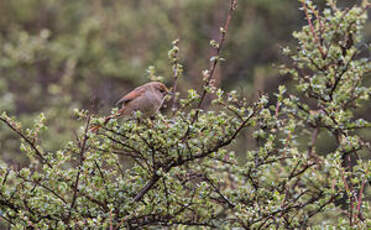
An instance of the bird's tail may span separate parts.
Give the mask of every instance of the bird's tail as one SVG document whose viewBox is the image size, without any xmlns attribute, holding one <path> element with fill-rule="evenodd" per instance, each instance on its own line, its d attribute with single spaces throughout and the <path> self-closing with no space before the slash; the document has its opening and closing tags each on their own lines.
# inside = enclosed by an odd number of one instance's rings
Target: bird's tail
<svg viewBox="0 0 371 230">
<path fill-rule="evenodd" d="M 95 125 L 93 126 L 89 129 L 91 132 L 97 133 L 96 132 L 103 126 L 99 125 Z M 114 115 L 107 116 L 105 117 L 104 124 L 105 126 L 108 122 L 108 121 L 117 116 L 117 114 L 112 114 Z"/>
</svg>

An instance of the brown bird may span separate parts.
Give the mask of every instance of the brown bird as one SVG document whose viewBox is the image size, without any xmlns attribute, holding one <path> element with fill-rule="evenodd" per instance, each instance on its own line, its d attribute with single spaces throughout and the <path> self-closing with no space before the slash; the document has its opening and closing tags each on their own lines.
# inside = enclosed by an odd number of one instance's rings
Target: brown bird
<svg viewBox="0 0 371 230">
<path fill-rule="evenodd" d="M 115 105 L 121 105 L 121 109 L 119 109 L 117 113 L 106 117 L 105 118 L 104 124 L 107 124 L 109 120 L 113 118 L 126 117 L 130 116 L 136 111 L 141 111 L 144 117 L 149 117 L 157 113 L 161 107 L 164 101 L 165 96 L 170 93 L 166 86 L 162 83 L 158 82 L 150 82 L 136 88 L 121 98 Z M 101 126 L 97 125 L 89 129 L 93 132 L 96 132 Z"/>
</svg>

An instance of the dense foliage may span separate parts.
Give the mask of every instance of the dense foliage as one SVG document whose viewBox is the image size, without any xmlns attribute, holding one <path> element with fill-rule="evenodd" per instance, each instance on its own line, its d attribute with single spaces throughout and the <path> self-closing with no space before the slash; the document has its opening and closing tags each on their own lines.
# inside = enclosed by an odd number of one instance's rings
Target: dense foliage
<svg viewBox="0 0 371 230">
<path fill-rule="evenodd" d="M 310 1 L 299 1 L 307 22 L 294 36 L 297 42 L 296 46 L 283 48 L 283 52 L 289 59 L 288 64 L 280 66 L 283 75 L 293 77 L 296 88 L 292 92 L 282 85 L 274 97 L 262 94 L 252 103 L 234 91 L 226 92 L 219 88 L 215 79 L 217 63 L 223 61 L 222 50 L 229 29 L 232 15 L 236 14 L 237 0 L 231 0 L 224 26 L 219 29 L 219 39 L 209 42 L 214 50 L 209 69 L 202 71 L 203 78 L 201 91 L 190 89 L 185 97 L 178 93 L 175 98 L 169 98 L 168 111 L 151 119 L 143 119 L 139 113 L 127 120 L 112 120 L 105 125 L 102 118 L 93 115 L 87 110 L 76 110 L 75 115 L 85 123 L 74 140 L 67 143 L 59 150 L 48 151 L 43 145 L 46 118 L 42 113 L 32 128 L 26 128 L 3 112 L 0 121 L 23 140 L 19 149 L 27 155 L 30 164 L 22 168 L 2 163 L 0 170 L 0 206 L 2 221 L 15 229 L 70 229 L 95 228 L 126 229 L 157 228 L 164 225 L 174 229 L 194 228 L 215 229 L 265 229 L 269 228 L 286 229 L 333 227 L 368 229 L 371 223 L 368 189 L 371 173 L 370 154 L 371 146 L 362 130 L 370 131 L 370 124 L 365 117 L 358 117 L 358 112 L 369 100 L 371 89 L 363 84 L 363 79 L 370 70 L 370 61 L 364 54 L 363 29 L 367 19 L 368 0 L 349 8 L 338 8 L 335 1 L 328 0 L 325 9 L 320 10 Z M 178 82 L 185 78 L 180 54 L 179 41 L 174 41 L 172 49 L 168 53 L 174 91 Z M 243 132 L 249 132 L 256 143 L 248 151 L 238 152 L 233 151 Z M 321 138 L 331 139 L 335 148 L 318 150 L 316 141 Z M 99 124 L 103 127 L 96 133 L 90 132 L 89 126 Z M 148 75 L 157 79 L 157 75 L 151 67 Z M 46 30 L 36 42 L 42 43 L 42 36 L 49 36 Z M 54 68 L 52 63 L 44 64 L 48 68 Z M 244 160 L 238 160 L 238 156 L 244 156 Z M 116 63 L 110 59 L 106 63 Z"/>
</svg>

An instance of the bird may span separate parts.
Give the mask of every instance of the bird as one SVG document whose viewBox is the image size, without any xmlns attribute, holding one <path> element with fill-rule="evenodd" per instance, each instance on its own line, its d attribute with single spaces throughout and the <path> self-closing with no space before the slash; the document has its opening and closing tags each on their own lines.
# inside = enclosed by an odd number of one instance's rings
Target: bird
<svg viewBox="0 0 371 230">
<path fill-rule="evenodd" d="M 129 117 L 133 115 L 137 111 L 141 112 L 143 118 L 152 116 L 158 113 L 164 101 L 166 95 L 172 94 L 164 84 L 160 82 L 153 81 L 142 85 L 136 88 L 127 94 L 117 101 L 116 105 L 121 105 L 121 108 L 114 114 L 105 117 L 104 122 L 104 126 L 113 118 L 125 117 Z M 101 125 L 96 125 L 89 129 L 93 132 L 97 132 L 101 127 Z"/>
</svg>

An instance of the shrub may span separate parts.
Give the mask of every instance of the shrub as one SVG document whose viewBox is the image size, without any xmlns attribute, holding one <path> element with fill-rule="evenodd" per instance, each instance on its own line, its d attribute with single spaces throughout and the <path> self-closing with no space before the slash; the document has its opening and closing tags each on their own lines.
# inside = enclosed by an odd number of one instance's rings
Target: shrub
<svg viewBox="0 0 371 230">
<path fill-rule="evenodd" d="M 75 141 L 68 142 L 60 151 L 49 152 L 42 148 L 39 136 L 46 128 L 43 114 L 32 129 L 25 129 L 4 112 L 0 119 L 22 138 L 20 150 L 26 153 L 31 165 L 20 169 L 3 164 L 0 170 L 1 179 L 0 204 L 3 219 L 14 229 L 66 229 L 101 228 L 118 229 L 153 228 L 164 226 L 177 229 L 185 228 L 256 229 L 276 228 L 281 229 L 336 227 L 365 229 L 370 225 L 369 201 L 365 199 L 367 183 L 370 179 L 369 145 L 358 130 L 370 128 L 370 123 L 354 114 L 370 96 L 371 89 L 362 85 L 362 77 L 370 71 L 370 64 L 367 58 L 362 57 L 362 29 L 367 17 L 366 11 L 369 5 L 367 1 L 348 9 L 339 9 L 333 0 L 327 0 L 328 8 L 321 11 L 310 1 L 301 1 L 308 24 L 293 34 L 299 44 L 293 51 L 285 47 L 282 52 L 289 57 L 290 63 L 281 67 L 282 73 L 294 77 L 297 91 L 291 92 L 281 85 L 273 98 L 262 94 L 253 104 L 240 97 L 234 91 L 227 93 L 213 86 L 213 76 L 216 65 L 222 60 L 221 51 L 237 1 L 232 0 L 225 24 L 220 31 L 220 40 L 210 42 L 215 51 L 209 70 L 203 71 L 204 84 L 200 91 L 189 90 L 187 98 L 172 98 L 168 115 L 158 115 L 153 119 L 142 119 L 138 113 L 133 119 L 122 121 L 112 120 L 105 126 L 101 118 L 90 115 L 88 111 L 76 111 L 76 116 L 87 121 Z M 248 129 L 256 141 L 256 148 L 246 152 L 245 162 L 238 161 L 232 149 L 238 135 Z M 179 46 L 176 40 L 169 54 L 174 74 L 174 90 L 178 78 L 182 77 L 182 66 L 178 60 Z M 326 151 L 317 151 L 317 139 L 327 135 L 336 143 L 336 148 Z M 98 133 L 89 132 L 91 124 L 99 124 L 103 126 Z M 208 100 L 212 99 L 213 107 L 206 109 Z"/>
</svg>

